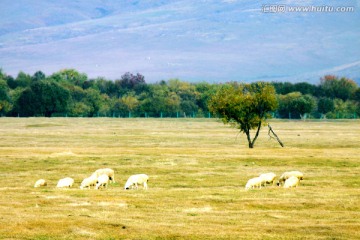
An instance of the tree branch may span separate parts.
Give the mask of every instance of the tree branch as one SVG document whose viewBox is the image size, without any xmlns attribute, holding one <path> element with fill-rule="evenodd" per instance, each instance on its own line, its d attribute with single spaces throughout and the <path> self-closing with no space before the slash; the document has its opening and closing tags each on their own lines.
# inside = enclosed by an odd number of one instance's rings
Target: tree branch
<svg viewBox="0 0 360 240">
<path fill-rule="evenodd" d="M 256 133 L 254 138 L 252 142 L 253 145 L 258 137 L 261 127 L 262 121 L 260 120 L 258 124 L 257 132 Z"/>
<path fill-rule="evenodd" d="M 279 138 L 272 129 L 269 123 L 268 126 L 269 129 L 268 134 L 270 137 L 270 138 L 275 138 L 283 148 L 284 146 L 284 145 Z M 271 133 L 275 136 L 273 137 L 269 134 Z"/>
</svg>

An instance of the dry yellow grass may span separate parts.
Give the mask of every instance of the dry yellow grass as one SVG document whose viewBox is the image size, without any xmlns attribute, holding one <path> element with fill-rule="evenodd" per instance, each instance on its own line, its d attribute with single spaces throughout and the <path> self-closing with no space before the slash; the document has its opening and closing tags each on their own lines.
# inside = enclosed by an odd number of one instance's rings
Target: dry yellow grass
<svg viewBox="0 0 360 240">
<path fill-rule="evenodd" d="M 285 144 L 285 148 L 281 148 L 275 140 L 269 140 L 267 129 L 263 129 L 254 149 L 248 149 L 245 137 L 234 130 L 214 120 L 202 119 L 119 119 L 99 118 L 95 119 L 77 118 L 0 118 L 0 239 L 360 239 L 360 170 L 360 121 L 271 121 L 273 128 Z M 255 190 L 245 191 L 244 186 L 247 180 L 262 173 L 272 171 L 279 175 L 286 170 L 301 170 L 306 178 L 297 189 L 284 189 L 273 186 Z M 116 183 L 111 185 L 105 190 L 79 190 L 80 181 L 102 166 L 114 168 Z M 149 190 L 124 191 L 123 186 L 128 176 L 135 173 L 147 173 L 150 177 Z M 75 188 L 62 190 L 55 188 L 57 181 L 66 176 L 75 178 Z M 38 178 L 46 178 L 49 186 L 41 188 L 32 188 Z"/>
</svg>

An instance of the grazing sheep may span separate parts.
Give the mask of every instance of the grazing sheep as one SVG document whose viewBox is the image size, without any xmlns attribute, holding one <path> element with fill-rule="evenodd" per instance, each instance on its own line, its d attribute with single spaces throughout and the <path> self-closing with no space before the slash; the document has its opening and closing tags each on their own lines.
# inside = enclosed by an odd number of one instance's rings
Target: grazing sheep
<svg viewBox="0 0 360 240">
<path fill-rule="evenodd" d="M 103 174 L 97 178 L 97 183 L 95 187 L 95 189 L 99 189 L 101 187 L 107 188 L 107 186 L 109 182 L 109 178 L 107 174 Z"/>
<path fill-rule="evenodd" d="M 47 186 L 47 184 L 46 180 L 42 179 L 38 179 L 40 180 L 37 180 L 34 186 L 35 188 L 45 186 Z"/>
<path fill-rule="evenodd" d="M 276 174 L 271 172 L 269 173 L 262 174 L 258 177 L 262 178 L 262 182 L 261 184 L 265 186 L 267 185 L 265 184 L 272 184 L 273 186 L 274 182 L 275 178 L 276 178 Z"/>
<path fill-rule="evenodd" d="M 289 172 L 284 172 L 280 177 L 278 183 L 279 186 L 289 178 L 292 176 L 296 177 L 300 180 L 303 180 L 303 173 L 302 173 L 298 171 L 291 171 Z"/>
<path fill-rule="evenodd" d="M 94 172 L 93 175 L 97 178 L 102 175 L 105 174 L 109 177 L 110 182 L 111 182 L 115 183 L 114 174 L 114 170 L 113 170 L 109 168 L 102 168 L 104 169 L 99 169 Z"/>
<path fill-rule="evenodd" d="M 70 188 L 72 187 L 74 183 L 74 179 L 73 179 L 69 177 L 65 178 L 59 180 L 57 186 L 55 187 L 60 188 Z"/>
<path fill-rule="evenodd" d="M 297 187 L 299 183 L 299 181 L 300 181 L 298 177 L 294 176 L 292 176 L 290 177 L 286 180 L 284 184 L 284 188 L 288 188 Z"/>
<path fill-rule="evenodd" d="M 97 178 L 93 175 L 92 175 L 89 177 L 84 179 L 81 184 L 80 189 L 88 188 L 91 189 L 91 186 L 95 187 L 97 182 Z"/>
<path fill-rule="evenodd" d="M 129 177 L 124 187 L 125 190 L 127 190 L 134 186 L 135 184 L 135 188 L 138 189 L 138 184 L 142 184 L 144 185 L 144 189 L 146 189 L 148 188 L 147 183 L 149 178 L 148 175 L 144 174 L 136 174 L 138 175 L 133 175 Z"/>
<path fill-rule="evenodd" d="M 249 179 L 245 187 L 245 190 L 247 190 L 251 188 L 254 189 L 256 187 L 261 188 L 261 184 L 263 180 L 263 179 L 259 177 L 254 177 L 256 178 Z"/>
</svg>

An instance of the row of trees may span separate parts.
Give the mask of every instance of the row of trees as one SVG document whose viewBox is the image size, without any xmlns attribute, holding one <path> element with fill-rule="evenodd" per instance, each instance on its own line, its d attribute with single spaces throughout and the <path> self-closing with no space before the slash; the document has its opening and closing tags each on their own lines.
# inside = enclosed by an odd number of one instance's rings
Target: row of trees
<svg viewBox="0 0 360 240">
<path fill-rule="evenodd" d="M 353 80 L 345 78 L 341 78 L 331 75 L 327 75 L 320 79 L 320 83 L 317 85 L 313 85 L 305 82 L 293 84 L 289 83 L 272 83 L 274 86 L 278 95 L 279 106 L 277 110 L 278 116 L 282 118 L 304 118 L 308 117 L 321 118 L 357 118 L 360 114 L 360 89 L 356 83 Z"/>
<path fill-rule="evenodd" d="M 66 69 L 56 72 L 49 76 L 40 71 L 30 75 L 20 71 L 15 78 L 5 73 L 0 68 L 0 116 L 18 116 L 22 117 L 35 116 L 43 116 L 94 117 L 98 116 L 119 117 L 210 117 L 209 101 L 225 84 L 211 84 L 206 82 L 190 83 L 174 79 L 149 84 L 145 82 L 144 76 L 140 74 L 125 73 L 121 78 L 114 81 L 103 78 L 89 79 L 86 74 L 77 71 L 73 69 Z M 283 83 L 275 82 L 271 83 L 276 92 L 277 107 L 272 113 L 275 117 L 284 118 L 304 118 L 308 117 L 319 118 L 353 118 L 360 115 L 360 90 L 356 83 L 350 79 L 333 76 L 324 76 L 318 85 L 306 83 Z"/>
</svg>

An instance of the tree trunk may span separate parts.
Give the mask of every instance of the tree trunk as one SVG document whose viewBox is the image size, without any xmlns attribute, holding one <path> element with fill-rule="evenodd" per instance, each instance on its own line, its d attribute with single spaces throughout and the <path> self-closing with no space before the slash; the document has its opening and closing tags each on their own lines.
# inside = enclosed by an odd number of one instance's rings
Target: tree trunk
<svg viewBox="0 0 360 240">
<path fill-rule="evenodd" d="M 260 121 L 259 120 L 258 127 L 257 131 L 253 140 L 253 145 L 258 137 L 261 127 L 262 122 Z"/>
<path fill-rule="evenodd" d="M 247 136 L 247 139 L 249 144 L 249 148 L 254 148 L 255 141 L 256 141 L 259 135 L 259 134 L 261 127 L 261 123 L 263 122 L 259 121 L 257 130 L 255 136 L 253 140 L 251 140 L 250 131 L 251 130 L 248 130 L 245 132 Z"/>
<path fill-rule="evenodd" d="M 251 130 L 246 130 L 245 132 L 247 137 L 249 148 L 253 148 L 253 144 L 251 140 L 250 131 Z"/>
</svg>

